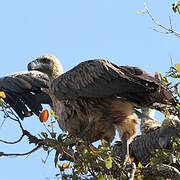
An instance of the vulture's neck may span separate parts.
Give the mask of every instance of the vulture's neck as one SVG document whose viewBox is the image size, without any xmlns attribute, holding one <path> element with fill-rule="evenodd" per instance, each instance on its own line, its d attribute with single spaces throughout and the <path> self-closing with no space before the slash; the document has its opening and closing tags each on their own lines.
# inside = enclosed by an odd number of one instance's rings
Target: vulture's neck
<svg viewBox="0 0 180 180">
<path fill-rule="evenodd" d="M 64 73 L 62 66 L 59 62 L 55 64 L 52 71 L 51 75 L 49 75 L 49 77 L 51 81 L 51 82 L 57 78 Z"/>
</svg>

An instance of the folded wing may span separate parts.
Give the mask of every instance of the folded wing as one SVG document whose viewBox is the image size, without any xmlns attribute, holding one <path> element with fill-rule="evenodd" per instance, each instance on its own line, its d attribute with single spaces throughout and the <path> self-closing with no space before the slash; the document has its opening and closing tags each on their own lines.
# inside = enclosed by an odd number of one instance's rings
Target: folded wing
<svg viewBox="0 0 180 180">
<path fill-rule="evenodd" d="M 136 67 L 122 66 L 118 66 L 109 62 L 105 60 L 90 60 L 81 63 L 75 67 L 71 70 L 62 75 L 53 81 L 52 87 L 55 95 L 59 100 L 71 99 L 79 97 L 94 98 L 114 97 L 119 97 L 133 102 L 145 106 L 157 101 L 157 94 L 162 87 L 166 89 L 161 83 L 160 81 L 154 78 L 141 69 Z"/>
<path fill-rule="evenodd" d="M 10 105 L 21 119 L 25 118 L 23 117 L 31 116 L 33 112 L 34 113 L 39 116 L 39 112 L 42 110 L 42 104 L 44 103 L 51 104 L 51 100 L 49 96 L 43 91 L 43 88 L 48 88 L 49 86 L 49 79 L 47 75 L 43 73 L 36 71 L 30 71 L 28 72 L 22 72 L 16 73 L 9 75 L 0 78 L 0 91 L 4 91 L 6 95 L 5 102 Z"/>
</svg>

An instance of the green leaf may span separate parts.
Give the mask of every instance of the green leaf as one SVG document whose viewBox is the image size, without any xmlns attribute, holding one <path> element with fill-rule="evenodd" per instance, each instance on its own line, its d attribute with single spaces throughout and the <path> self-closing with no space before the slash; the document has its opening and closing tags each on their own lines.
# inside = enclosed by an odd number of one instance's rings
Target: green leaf
<svg viewBox="0 0 180 180">
<path fill-rule="evenodd" d="M 109 149 L 110 145 L 111 144 L 107 141 L 103 139 L 101 140 L 102 144 L 102 149 L 103 151 L 107 151 Z"/>
<path fill-rule="evenodd" d="M 113 168 L 112 167 L 112 157 L 109 156 L 109 157 L 104 160 L 106 168 L 109 169 Z"/>
<path fill-rule="evenodd" d="M 139 15 L 144 14 L 145 14 L 145 11 L 143 10 L 139 10 L 138 9 L 137 14 L 141 14 Z"/>
<path fill-rule="evenodd" d="M 139 161 L 138 166 L 140 168 L 144 167 L 143 166 Z"/>
<path fill-rule="evenodd" d="M 176 64 L 175 67 L 178 73 L 180 73 L 180 64 Z"/>
<path fill-rule="evenodd" d="M 0 97 L 4 99 L 6 98 L 6 94 L 2 91 L 0 91 Z"/>
<path fill-rule="evenodd" d="M 167 120 L 168 118 L 169 120 L 170 114 L 170 113 L 171 112 L 167 111 L 165 116 Z"/>
<path fill-rule="evenodd" d="M 161 73 L 160 76 L 161 80 L 164 85 L 168 85 L 169 83 L 166 77 L 164 75 L 163 77 Z"/>
<path fill-rule="evenodd" d="M 4 105 L 4 101 L 1 97 L 0 99 L 0 106 L 2 107 Z"/>
<path fill-rule="evenodd" d="M 180 73 L 176 72 L 178 73 L 174 73 L 170 75 L 170 77 L 175 78 L 180 78 Z"/>
<path fill-rule="evenodd" d="M 71 167 L 68 163 L 64 162 L 66 163 L 63 163 L 62 168 L 65 169 L 70 169 Z"/>
<path fill-rule="evenodd" d="M 88 154 L 88 149 L 86 148 L 84 148 L 83 151 L 84 154 Z"/>
<path fill-rule="evenodd" d="M 97 180 L 104 180 L 105 179 L 102 173 L 99 173 L 97 176 Z"/>
</svg>

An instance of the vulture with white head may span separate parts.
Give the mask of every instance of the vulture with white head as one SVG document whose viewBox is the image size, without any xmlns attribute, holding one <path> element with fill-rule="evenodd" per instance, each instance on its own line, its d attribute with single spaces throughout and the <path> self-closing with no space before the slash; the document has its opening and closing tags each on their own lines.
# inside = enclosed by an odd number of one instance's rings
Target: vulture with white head
<svg viewBox="0 0 180 180">
<path fill-rule="evenodd" d="M 171 92 L 157 79 L 151 76 L 141 69 L 136 67 L 124 66 L 118 66 L 106 60 L 101 59 L 97 59 L 85 61 L 63 74 L 63 69 L 60 63 L 56 57 L 52 55 L 46 55 L 38 58 L 29 63 L 27 72 L 18 73 L 0 78 L 0 90 L 4 91 L 6 95 L 5 102 L 12 107 L 21 119 L 34 113 L 38 116 L 42 109 L 42 104 L 46 103 L 50 104 L 58 118 L 59 127 L 64 131 L 68 131 L 72 136 L 84 135 L 92 142 L 99 139 L 104 138 L 110 141 L 114 138 L 115 130 L 118 131 L 124 145 L 125 152 L 128 154 L 128 145 L 136 134 L 137 130 L 138 118 L 136 108 L 153 107 L 153 103 L 166 103 L 172 100 Z"/>
</svg>

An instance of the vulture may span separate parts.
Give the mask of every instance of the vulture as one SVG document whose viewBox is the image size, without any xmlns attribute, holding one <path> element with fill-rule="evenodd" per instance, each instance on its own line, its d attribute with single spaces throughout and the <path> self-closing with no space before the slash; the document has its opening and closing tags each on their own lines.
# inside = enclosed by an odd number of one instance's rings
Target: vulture
<svg viewBox="0 0 180 180">
<path fill-rule="evenodd" d="M 75 136 L 85 137 L 91 142 L 104 138 L 109 141 L 113 140 L 116 130 L 118 131 L 121 138 L 126 158 L 127 158 L 129 149 L 129 144 L 133 139 L 137 131 L 138 117 L 141 113 L 135 109 L 142 108 L 153 108 L 153 103 L 161 103 L 165 104 L 172 101 L 172 94 L 159 80 L 153 77 L 138 67 L 124 66 L 119 66 L 103 59 L 96 59 L 84 61 L 65 73 L 63 73 L 63 69 L 59 61 L 54 55 L 45 55 L 39 57 L 28 64 L 28 71 L 19 73 L 16 73 L 0 78 L 0 90 L 4 91 L 6 95 L 5 101 L 14 109 L 18 116 L 22 119 L 33 114 L 39 115 L 42 110 L 42 104 L 49 104 L 53 109 L 58 118 L 58 124 L 63 131 L 67 131 L 70 135 Z"/>
</svg>

